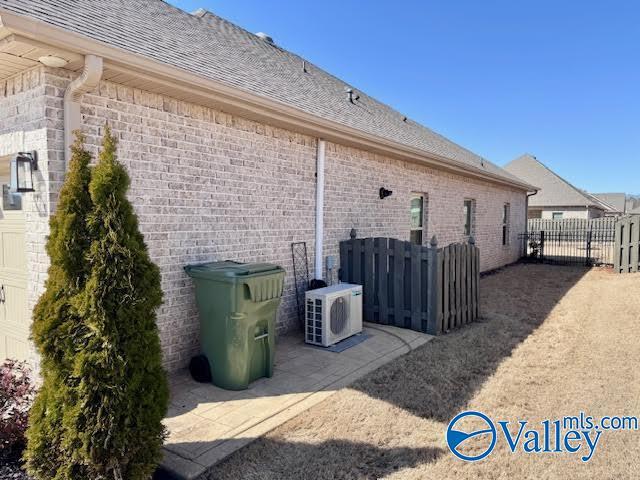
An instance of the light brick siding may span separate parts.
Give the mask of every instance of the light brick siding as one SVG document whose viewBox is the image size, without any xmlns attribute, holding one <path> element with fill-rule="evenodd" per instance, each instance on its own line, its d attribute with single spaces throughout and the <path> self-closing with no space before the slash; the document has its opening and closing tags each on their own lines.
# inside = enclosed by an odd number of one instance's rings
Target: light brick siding
<svg viewBox="0 0 640 480">
<path fill-rule="evenodd" d="M 28 274 L 27 297 L 27 308 L 31 311 L 43 288 L 49 263 L 45 248 L 45 239 L 48 232 L 49 203 L 48 188 L 48 149 L 45 87 L 45 75 L 42 69 L 36 68 L 7 79 L 0 81 L 0 156 L 12 155 L 21 152 L 34 150 L 38 151 L 39 169 L 34 174 L 34 187 L 37 192 L 23 195 L 22 204 L 26 225 L 26 266 Z M 29 355 L 33 364 L 37 365 L 35 349 L 32 345 Z"/>
<path fill-rule="evenodd" d="M 83 123 L 92 151 L 97 151 L 105 120 L 119 138 L 119 157 L 129 170 L 132 181 L 129 196 L 134 205 L 152 257 L 161 269 L 165 300 L 158 317 L 166 364 L 171 370 L 184 366 L 198 348 L 198 324 L 192 281 L 182 271 L 187 263 L 227 259 L 279 263 L 287 270 L 286 288 L 278 320 L 280 331 L 295 326 L 295 298 L 292 280 L 291 242 L 307 241 L 309 266 L 313 274 L 316 139 L 205 108 L 103 81 L 98 92 L 84 96 L 82 108 Z M 473 198 L 476 203 L 475 237 L 482 254 L 483 271 L 515 261 L 518 257 L 517 234 L 524 231 L 525 193 L 330 143 L 326 145 L 325 254 L 338 255 L 338 241 L 349 237 L 350 229 L 356 228 L 359 236 L 385 236 L 408 239 L 410 194 L 417 191 L 428 195 L 425 243 L 435 233 L 441 245 L 464 240 L 463 198 Z M 44 69 L 52 198 L 59 189 L 62 166 L 62 96 L 70 75 L 63 71 Z M 511 245 L 503 248 L 501 228 L 504 202 L 511 205 Z M 378 194 L 380 186 L 394 191 L 392 196 L 380 201 Z"/>
</svg>

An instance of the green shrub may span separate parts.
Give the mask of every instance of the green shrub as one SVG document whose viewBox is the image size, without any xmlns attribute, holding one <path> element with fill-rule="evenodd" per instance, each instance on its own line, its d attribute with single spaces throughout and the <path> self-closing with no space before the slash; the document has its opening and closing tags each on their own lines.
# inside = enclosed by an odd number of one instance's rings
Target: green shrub
<svg viewBox="0 0 640 480">
<path fill-rule="evenodd" d="M 48 455 L 39 448 L 31 449 L 31 435 L 28 454 L 29 470 L 36 478 L 75 479 L 149 479 L 160 459 L 164 432 L 161 421 L 166 411 L 168 400 L 168 387 L 165 373 L 161 365 L 161 353 L 155 312 L 162 302 L 159 271 L 150 259 L 132 207 L 125 196 L 130 182 L 126 171 L 116 158 L 116 141 L 107 127 L 98 163 L 91 174 L 88 186 L 91 208 L 83 218 L 89 242 L 83 242 L 83 262 L 75 263 L 73 259 L 57 262 L 63 270 L 72 264 L 78 270 L 66 280 L 78 290 L 60 311 L 79 316 L 79 324 L 66 328 L 62 339 L 56 338 L 61 329 L 48 331 L 53 334 L 46 342 L 38 341 L 39 349 L 55 359 L 42 365 L 55 373 L 45 372 L 44 396 L 37 417 L 51 416 L 57 419 L 46 423 L 47 430 L 32 424 L 36 448 L 40 437 L 50 434 L 58 452 Z"/>
<path fill-rule="evenodd" d="M 41 356 L 42 384 L 31 410 L 27 435 L 28 445 L 25 455 L 28 468 L 34 477 L 41 479 L 57 479 L 78 478 L 68 474 L 72 464 L 72 445 L 66 440 L 67 434 L 63 419 L 75 405 L 74 388 L 80 381 L 72 375 L 74 357 L 81 344 L 80 340 L 88 331 L 78 311 L 78 301 L 84 288 L 89 271 L 86 259 L 91 240 L 87 219 L 92 207 L 89 191 L 91 155 L 83 147 L 84 137 L 76 131 L 76 140 L 72 148 L 72 155 L 64 184 L 61 189 L 56 212 L 50 219 L 50 235 L 47 242 L 47 251 L 51 262 L 45 287 L 45 291 L 34 308 L 32 328 L 32 337 Z"/>
</svg>

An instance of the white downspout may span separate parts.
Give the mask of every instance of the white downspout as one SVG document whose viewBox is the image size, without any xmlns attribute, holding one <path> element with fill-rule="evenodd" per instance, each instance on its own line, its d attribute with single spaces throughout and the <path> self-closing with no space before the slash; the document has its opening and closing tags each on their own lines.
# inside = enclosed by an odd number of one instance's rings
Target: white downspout
<svg viewBox="0 0 640 480">
<path fill-rule="evenodd" d="M 323 237 L 324 225 L 323 221 L 324 217 L 324 181 L 325 159 L 325 141 L 318 138 L 317 153 L 316 176 L 316 206 L 315 239 L 315 260 L 314 277 L 318 280 L 323 280 Z"/>
<path fill-rule="evenodd" d="M 81 75 L 72 81 L 68 86 L 64 95 L 64 154 L 65 162 L 64 169 L 65 173 L 70 159 L 71 153 L 70 148 L 74 140 L 73 132 L 81 127 L 81 101 L 82 95 L 96 88 L 101 80 L 103 72 L 103 58 L 93 55 L 85 55 L 84 67 Z"/>
</svg>

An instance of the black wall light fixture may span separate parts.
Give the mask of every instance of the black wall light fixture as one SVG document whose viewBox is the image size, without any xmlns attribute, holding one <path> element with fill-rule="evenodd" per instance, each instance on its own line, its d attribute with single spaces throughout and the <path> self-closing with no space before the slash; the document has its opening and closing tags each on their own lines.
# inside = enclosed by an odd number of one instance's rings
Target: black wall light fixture
<svg viewBox="0 0 640 480">
<path fill-rule="evenodd" d="M 390 190 L 386 189 L 383 187 L 381 187 L 379 191 L 380 200 L 381 199 L 383 199 L 392 195 L 393 192 Z"/>
<path fill-rule="evenodd" d="M 19 193 L 26 192 L 34 192 L 33 177 L 33 171 L 38 171 L 37 153 L 33 151 L 31 152 L 22 152 L 17 154 L 11 161 L 10 170 L 11 177 L 10 181 L 11 191 Z"/>
</svg>

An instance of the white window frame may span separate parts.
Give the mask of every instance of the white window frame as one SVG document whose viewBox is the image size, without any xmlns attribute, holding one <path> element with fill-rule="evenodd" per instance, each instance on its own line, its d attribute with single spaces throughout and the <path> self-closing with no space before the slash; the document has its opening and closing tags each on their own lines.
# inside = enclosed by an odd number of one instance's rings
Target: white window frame
<svg viewBox="0 0 640 480">
<path fill-rule="evenodd" d="M 511 211 L 509 202 L 503 205 L 502 222 L 502 246 L 509 246 L 511 242 L 510 241 L 510 223 Z"/>
<path fill-rule="evenodd" d="M 421 207 L 420 226 L 414 227 L 411 223 L 411 213 L 410 216 L 410 222 L 409 226 L 410 230 L 409 240 L 412 241 L 412 232 L 416 231 L 420 231 L 420 241 L 419 245 L 423 245 L 426 235 L 426 215 L 427 195 L 423 193 L 415 192 L 411 192 L 410 201 L 410 208 L 411 210 L 411 205 L 414 199 L 419 198 L 421 201 Z"/>
<path fill-rule="evenodd" d="M 469 198 L 465 198 L 463 202 L 463 232 L 466 237 L 470 237 L 474 235 L 475 227 L 475 214 L 476 204 L 475 199 Z M 466 216 L 465 213 L 465 209 L 467 209 Z M 467 204 L 469 204 L 468 210 L 467 208 Z"/>
</svg>

